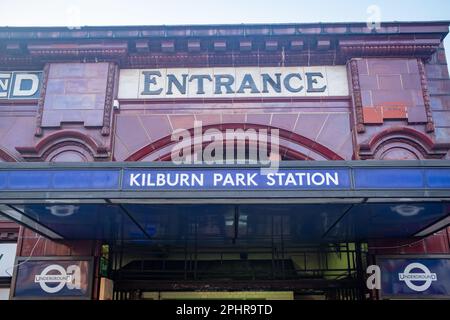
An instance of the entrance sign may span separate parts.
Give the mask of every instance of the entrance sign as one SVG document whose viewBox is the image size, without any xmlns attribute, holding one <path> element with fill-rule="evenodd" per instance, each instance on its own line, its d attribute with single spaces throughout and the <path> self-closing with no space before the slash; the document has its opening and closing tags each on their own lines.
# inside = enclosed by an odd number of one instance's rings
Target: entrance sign
<svg viewBox="0 0 450 320">
<path fill-rule="evenodd" d="M 40 91 L 42 75 L 42 72 L 22 72 L 24 71 L 8 72 L 0 71 L 0 99 L 38 99 L 40 95 Z"/>
<path fill-rule="evenodd" d="M 391 257 L 381 257 L 377 258 L 377 264 L 381 269 L 381 288 L 380 295 L 384 298 L 416 298 L 420 297 L 425 298 L 429 297 L 446 298 L 450 298 L 450 256 L 393 256 Z"/>
<path fill-rule="evenodd" d="M 43 299 L 65 298 L 76 299 L 90 299 L 91 295 L 92 270 L 92 257 L 82 258 L 72 257 L 68 258 L 60 257 L 43 257 L 30 259 L 22 258 L 18 258 L 16 263 L 17 267 L 14 273 L 12 299 L 42 298 Z"/>
<path fill-rule="evenodd" d="M 322 96 L 349 96 L 346 66 L 319 66 L 317 67 L 256 67 L 218 68 L 184 68 L 162 69 L 122 69 L 120 73 L 118 98 L 123 99 L 157 99 L 180 98 L 228 98 L 251 97 L 299 97 Z"/>
</svg>

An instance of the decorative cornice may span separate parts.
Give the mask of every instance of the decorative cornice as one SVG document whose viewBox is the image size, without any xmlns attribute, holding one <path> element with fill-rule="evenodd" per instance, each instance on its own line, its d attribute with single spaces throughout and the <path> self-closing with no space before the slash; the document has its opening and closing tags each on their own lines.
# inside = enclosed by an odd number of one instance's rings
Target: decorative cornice
<svg viewBox="0 0 450 320">
<path fill-rule="evenodd" d="M 365 133 L 365 128 L 363 114 L 362 96 L 361 91 L 359 79 L 359 75 L 358 66 L 357 60 L 352 59 L 349 64 L 350 64 L 351 79 L 352 93 L 353 102 L 354 106 L 356 122 L 356 129 L 357 133 Z"/>
<path fill-rule="evenodd" d="M 32 57 L 28 55 L 12 55 L 8 54 L 2 55 L 1 51 L 0 53 L 0 65 L 3 71 L 4 70 L 18 70 L 18 68 L 29 68 L 29 66 L 32 66 L 36 65 L 36 61 L 34 61 Z"/>
<path fill-rule="evenodd" d="M 342 58 L 333 50 L 318 51 L 313 54 L 308 50 L 290 50 L 285 52 L 277 51 L 258 50 L 256 51 L 215 52 L 175 52 L 170 54 L 157 52 L 139 53 L 130 53 L 125 64 L 120 67 L 141 68 L 190 67 L 233 66 L 290 66 L 333 65 L 340 64 L 345 65 L 346 59 Z"/>
<path fill-rule="evenodd" d="M 105 60 L 111 60 L 124 59 L 128 52 L 128 46 L 127 42 L 119 41 L 121 42 L 96 42 L 91 41 L 79 43 L 77 42 L 53 43 L 37 43 L 35 44 L 31 43 L 27 45 L 27 50 L 31 57 L 45 61 L 50 60 L 51 61 L 55 59 L 64 60 L 68 60 L 80 58 L 82 59 Z"/>
<path fill-rule="evenodd" d="M 351 57 L 384 56 L 413 56 L 425 58 L 429 58 L 439 47 L 441 43 L 441 39 L 437 37 L 435 38 L 430 38 L 418 39 L 415 37 L 406 38 L 400 41 L 394 40 L 387 40 L 383 41 L 379 40 L 339 40 L 339 47 L 340 51 L 344 56 Z"/>
<path fill-rule="evenodd" d="M 421 82 L 422 89 L 425 109 L 427 118 L 426 131 L 429 133 L 434 132 L 435 129 L 433 120 L 432 116 L 431 105 L 430 93 L 429 92 L 427 79 L 425 67 L 423 62 L 422 59 L 417 59 L 418 61 L 418 65 Z"/>
<path fill-rule="evenodd" d="M 449 21 L 435 21 L 425 22 L 382 22 L 377 29 L 368 28 L 368 24 L 364 22 L 336 23 L 296 23 L 274 24 L 249 24 L 207 25 L 183 25 L 141 26 L 117 26 L 113 27 L 103 26 L 90 26 L 73 29 L 65 27 L 0 27 L 0 40 L 23 40 L 28 39 L 51 40 L 121 39 L 142 38 L 183 38 L 187 37 L 200 38 L 222 37 L 223 38 L 239 36 L 243 37 L 254 36 L 287 36 L 310 35 L 371 35 L 375 34 L 386 35 L 413 34 L 446 34 L 448 31 Z"/>
<path fill-rule="evenodd" d="M 370 30 L 365 23 L 273 24 L 248 25 L 163 26 L 109 27 L 84 27 L 75 30 L 54 27 L 46 28 L 0 28 L 0 66 L 36 66 L 53 61 L 96 61 L 119 62 L 121 67 L 147 66 L 157 64 L 166 65 L 178 61 L 177 54 L 188 54 L 194 65 L 197 58 L 203 64 L 202 56 L 207 55 L 209 65 L 221 65 L 255 63 L 254 55 L 261 56 L 262 65 L 276 64 L 270 58 L 284 52 L 286 56 L 286 66 L 289 62 L 289 55 L 293 57 L 292 64 L 324 64 L 326 59 L 333 61 L 344 61 L 353 57 L 381 55 L 394 57 L 401 56 L 428 58 L 434 52 L 448 32 L 449 22 L 411 22 L 409 23 L 381 23 L 380 29 Z M 330 53 L 331 58 L 324 58 L 314 61 L 316 55 Z M 303 54 L 307 56 L 306 60 L 299 60 L 295 54 Z M 228 55 L 234 56 L 230 60 Z"/>
</svg>

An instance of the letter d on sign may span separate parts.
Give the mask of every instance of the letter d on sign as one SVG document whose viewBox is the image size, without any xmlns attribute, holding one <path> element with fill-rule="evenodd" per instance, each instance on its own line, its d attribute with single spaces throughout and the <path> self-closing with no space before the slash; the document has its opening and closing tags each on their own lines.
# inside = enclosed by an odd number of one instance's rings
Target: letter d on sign
<svg viewBox="0 0 450 320">
<path fill-rule="evenodd" d="M 14 85 L 12 93 L 12 97 L 22 98 L 27 97 L 31 97 L 36 94 L 39 88 L 39 78 L 36 74 L 26 73 L 17 73 L 15 76 Z"/>
</svg>

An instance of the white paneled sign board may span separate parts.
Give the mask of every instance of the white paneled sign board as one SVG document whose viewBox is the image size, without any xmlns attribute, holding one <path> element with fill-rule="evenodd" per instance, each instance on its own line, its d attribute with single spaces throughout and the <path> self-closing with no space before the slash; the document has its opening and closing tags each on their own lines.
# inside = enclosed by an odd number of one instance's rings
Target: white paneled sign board
<svg viewBox="0 0 450 320">
<path fill-rule="evenodd" d="M 158 69 L 120 69 L 119 90 L 118 99 L 160 99 L 183 98 L 217 98 L 264 97 L 318 97 L 349 96 L 347 73 L 346 66 L 319 66 L 317 67 L 247 67 L 225 68 L 180 68 Z"/>
</svg>

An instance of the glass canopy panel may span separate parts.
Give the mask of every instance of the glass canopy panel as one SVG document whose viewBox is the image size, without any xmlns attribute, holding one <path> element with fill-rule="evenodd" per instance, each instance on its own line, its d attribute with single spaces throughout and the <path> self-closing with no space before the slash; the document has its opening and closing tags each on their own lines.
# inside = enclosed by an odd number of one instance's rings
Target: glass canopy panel
<svg viewBox="0 0 450 320">
<path fill-rule="evenodd" d="M 240 218 L 239 231 L 240 238 L 249 239 L 261 239 L 270 241 L 273 235 L 274 240 L 278 240 L 298 242 L 320 241 L 323 235 L 339 218 L 351 206 L 348 204 L 302 204 L 298 205 L 243 205 L 239 207 Z"/>
<path fill-rule="evenodd" d="M 14 205 L 14 208 L 22 212 L 27 216 L 61 235 L 67 239 L 99 239 L 103 240 L 122 239 L 146 239 L 145 235 L 121 209 L 117 205 L 100 204 L 26 204 L 24 205 Z"/>
<path fill-rule="evenodd" d="M 331 204 L 264 204 L 235 205 L 209 204 L 127 204 L 117 205 L 104 203 L 100 204 L 32 204 L 14 205 L 13 207 L 40 224 L 68 239 L 139 240 L 157 242 L 175 242 L 196 241 L 201 244 L 207 241 L 211 243 L 240 243 L 281 241 L 299 243 L 353 241 L 381 238 L 403 238 L 410 237 L 430 225 L 450 215 L 449 203 L 431 202 L 397 203 Z"/>
<path fill-rule="evenodd" d="M 418 203 L 375 203 L 357 204 L 347 213 L 343 219 L 339 221 L 329 233 L 326 238 L 331 241 L 339 239 L 350 240 L 363 240 L 381 238 L 402 238 L 411 237 L 421 230 L 450 214 L 450 208 L 448 203 L 432 202 L 422 202 Z"/>
<path fill-rule="evenodd" d="M 204 239 L 215 240 L 223 240 L 235 237 L 234 235 L 235 208 L 231 205 L 208 205 L 170 204 L 166 205 L 130 204 L 123 204 L 123 209 L 131 215 L 153 240 L 180 241 L 189 240 L 187 241 Z"/>
</svg>

